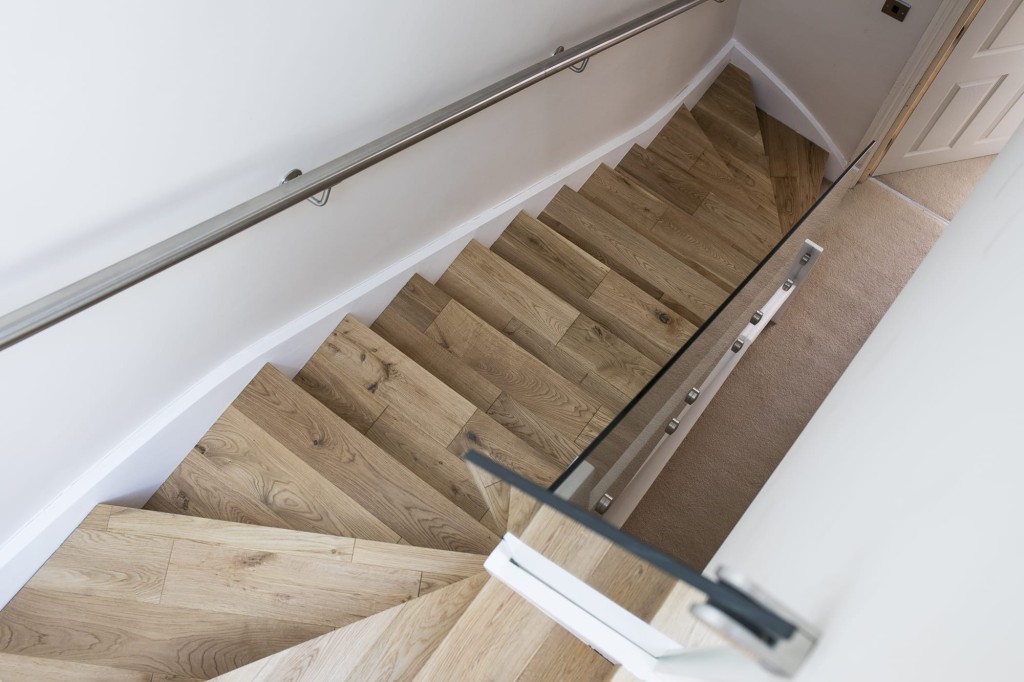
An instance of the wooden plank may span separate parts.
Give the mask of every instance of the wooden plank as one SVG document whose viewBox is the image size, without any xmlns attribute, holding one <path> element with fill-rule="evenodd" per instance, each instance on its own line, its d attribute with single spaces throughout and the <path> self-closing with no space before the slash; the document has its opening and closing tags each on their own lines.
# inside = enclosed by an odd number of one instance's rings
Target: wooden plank
<svg viewBox="0 0 1024 682">
<path fill-rule="evenodd" d="M 256 526 L 121 507 L 107 507 L 110 511 L 110 531 L 143 535 L 153 538 L 177 539 L 235 548 L 295 555 L 301 557 L 347 562 L 351 560 L 356 540 L 352 538 L 331 536 L 323 534 Z"/>
<path fill-rule="evenodd" d="M 484 412 L 478 410 L 449 445 L 449 451 L 463 458 L 469 450 L 474 450 L 533 481 L 546 486 L 556 479 L 563 469 L 557 462 L 539 453 L 522 440 L 506 429 Z"/>
<path fill-rule="evenodd" d="M 575 438 L 600 405 L 579 387 L 550 368 L 471 312 L 454 299 L 427 329 L 427 336 L 454 353 L 471 367 L 559 432 L 570 438 Z"/>
<path fill-rule="evenodd" d="M 491 250 L 514 265 L 526 261 L 535 265 L 528 270 L 519 269 L 565 299 L 563 292 L 571 291 L 579 298 L 589 297 L 608 273 L 608 267 L 571 242 L 562 237 L 542 222 L 521 212 L 504 231 L 495 243 L 491 245 Z M 556 278 L 559 283 L 557 289 L 534 276 L 534 272 L 550 272 L 549 279 Z"/>
<path fill-rule="evenodd" d="M 172 540 L 135 534 L 76 529 L 28 582 L 34 589 L 71 593 L 82 597 L 99 596 L 128 601 L 159 603 L 164 584 L 164 578 L 171 552 Z"/>
<path fill-rule="evenodd" d="M 683 262 L 713 281 L 726 291 L 734 289 L 754 267 L 755 262 L 737 250 L 725 236 L 696 221 L 692 216 L 647 190 L 637 181 L 606 166 L 601 166 L 581 188 L 579 192 Z"/>
<path fill-rule="evenodd" d="M 479 575 L 350 625 L 218 678 L 219 682 L 319 682 L 323 680 L 368 682 L 375 681 L 399 682 L 412 679 L 421 668 L 487 581 L 487 575 Z"/>
<path fill-rule="evenodd" d="M 702 275 L 673 257 L 649 240 L 585 198 L 564 187 L 549 204 L 540 218 L 564 236 L 607 264 L 645 291 L 669 304 L 695 325 L 702 323 L 726 297 L 726 293 Z"/>
<path fill-rule="evenodd" d="M 613 413 L 603 409 L 598 412 L 580 435 L 575 442 L 581 451 L 590 445 L 593 440 L 605 430 L 617 413 Z"/>
<path fill-rule="evenodd" d="M 274 369 L 267 365 L 235 401 L 238 409 L 328 480 L 406 540 L 416 545 L 461 551 L 488 552 L 497 542 L 497 537 L 345 422 Z"/>
<path fill-rule="evenodd" d="M 487 414 L 513 434 L 547 456 L 559 466 L 566 466 L 574 460 L 579 451 L 573 441 L 557 431 L 509 395 L 503 392 L 487 410 Z"/>
<path fill-rule="evenodd" d="M 610 272 L 595 291 L 591 298 L 594 306 L 614 311 L 619 320 L 619 326 L 636 330 L 636 334 L 624 336 L 632 341 L 636 347 L 661 366 L 697 331 L 695 325 L 660 301 L 648 295 L 616 272 Z M 638 343 L 637 335 L 641 335 L 648 343 Z"/>
<path fill-rule="evenodd" d="M 282 528 L 291 528 L 289 524 L 249 490 L 236 488 L 234 483 L 198 450 L 194 449 L 189 454 L 147 502 L 145 509 L 173 514 L 181 514 L 241 523 Z"/>
<path fill-rule="evenodd" d="M 692 325 L 666 306 L 632 284 L 539 220 L 521 214 L 492 246 L 492 250 L 575 307 L 588 317 L 600 323 L 625 342 L 659 364 L 672 353 L 666 349 L 674 349 L 681 345 L 692 331 Z M 598 288 L 612 286 L 623 295 L 615 297 L 599 297 Z M 654 307 L 659 311 L 659 315 L 649 315 L 648 311 Z M 572 273 L 584 270 L 589 273 L 584 277 Z"/>
<path fill-rule="evenodd" d="M 760 140 L 761 132 L 755 109 L 755 103 L 752 86 L 749 76 L 736 66 L 729 64 L 703 96 L 697 106 L 712 111 L 719 117 L 725 120 L 752 139 Z"/>
<path fill-rule="evenodd" d="M 697 221 L 711 229 L 720 230 L 731 241 L 735 248 L 752 260 L 758 263 L 772 249 L 779 240 L 777 224 L 772 226 L 771 230 L 753 225 L 748 215 L 740 211 L 733 205 L 721 200 L 714 195 L 709 195 L 708 199 L 693 216 Z"/>
<path fill-rule="evenodd" d="M 233 497 L 244 495 L 254 504 L 262 505 L 283 521 L 283 527 L 312 532 L 385 541 L 397 541 L 399 534 L 370 510 L 326 479 L 312 466 L 237 407 L 241 397 L 222 416 L 200 442 L 198 447 L 204 459 L 216 466 L 222 476 L 222 489 L 211 491 L 216 496 L 228 491 Z M 235 521 L 239 519 L 216 516 L 222 520 Z M 304 395 L 298 387 L 293 387 L 294 392 Z"/>
<path fill-rule="evenodd" d="M 153 682 L 151 673 L 51 659 L 39 658 L 0 653 L 0 679 L 4 682 Z"/>
<path fill-rule="evenodd" d="M 635 178 L 645 185 L 655 189 L 678 207 L 691 215 L 699 208 L 709 193 L 707 189 L 685 170 L 677 167 L 666 160 L 656 155 L 653 151 L 634 145 L 622 159 L 617 168 Z"/>
<path fill-rule="evenodd" d="M 450 297 L 441 290 L 427 282 L 422 276 L 415 274 L 388 306 L 413 325 L 416 329 L 423 331 L 448 303 Z"/>
<path fill-rule="evenodd" d="M 447 449 L 447 444 L 442 445 L 428 438 L 418 437 L 418 429 L 401 412 L 389 408 L 366 434 L 368 438 L 403 464 L 432 487 L 474 518 L 479 518 L 488 510 L 487 502 L 461 458 Z"/>
<path fill-rule="evenodd" d="M 207 612 L 195 609 L 95 597 L 86 599 L 70 594 L 24 588 L 0 613 L 0 641 L 6 653 L 47 658 L 185 677 L 208 679 L 323 634 L 331 628 L 270 619 Z"/>
<path fill-rule="evenodd" d="M 88 530 L 106 530 L 108 525 L 111 507 L 102 504 L 96 506 L 78 526 L 79 529 Z"/>
<path fill-rule="evenodd" d="M 499 307 L 508 313 L 507 319 L 495 326 L 500 329 L 514 316 L 528 324 L 553 342 L 557 342 L 576 318 L 578 311 L 477 242 L 472 240 L 438 282 L 437 286 L 470 307 L 475 308 L 461 298 L 458 292 L 467 293 L 467 287 L 472 293 L 470 300 L 484 300 L 494 307 Z M 452 280 L 460 280 L 464 286 L 456 286 Z M 490 321 L 488 317 L 478 311 L 481 316 Z"/>
<path fill-rule="evenodd" d="M 314 357 L 321 358 L 332 370 L 328 377 L 331 383 L 340 383 L 346 376 L 353 380 L 359 390 L 376 398 L 411 422 L 417 424 L 417 431 L 443 444 L 450 442 L 476 408 L 456 392 L 353 317 L 348 315 L 320 347 Z M 317 393 L 311 393 L 320 401 L 331 406 Z"/>
<path fill-rule="evenodd" d="M 487 409 L 498 397 L 502 391 L 448 350 L 439 345 L 399 314 L 397 309 L 389 306 L 380 315 L 371 328 L 416 362 L 425 368 L 480 409 Z"/>
<path fill-rule="evenodd" d="M 603 326 L 583 315 L 580 315 L 558 345 L 571 355 L 587 363 L 592 372 L 610 384 L 628 398 L 636 394 L 651 380 L 658 369 L 658 365 L 618 338 Z"/>
<path fill-rule="evenodd" d="M 432 574 L 436 579 L 440 576 L 447 576 L 453 579 L 461 579 L 471 577 L 483 571 L 484 555 L 444 551 L 359 540 L 355 544 L 355 549 L 352 561 L 357 564 L 394 569 L 407 569 L 413 567 L 419 572 Z"/>
<path fill-rule="evenodd" d="M 374 423 L 388 407 L 388 402 L 367 389 L 353 376 L 347 373 L 339 372 L 331 357 L 324 352 L 318 351 L 302 368 L 295 378 L 296 383 L 345 420 L 358 430 L 364 433 L 370 429 Z"/>
<path fill-rule="evenodd" d="M 781 122 L 759 109 L 758 114 L 763 133 L 765 147 L 769 162 L 769 169 L 779 212 L 781 233 L 787 232 L 811 207 L 819 195 L 827 158 L 827 152 Z"/>
<path fill-rule="evenodd" d="M 332 561 L 281 553 L 225 547 L 176 539 L 168 568 L 160 604 L 185 608 L 200 606 L 202 611 L 270 618 L 282 621 L 339 627 L 417 597 L 421 577 L 419 571 L 378 565 Z"/>
</svg>

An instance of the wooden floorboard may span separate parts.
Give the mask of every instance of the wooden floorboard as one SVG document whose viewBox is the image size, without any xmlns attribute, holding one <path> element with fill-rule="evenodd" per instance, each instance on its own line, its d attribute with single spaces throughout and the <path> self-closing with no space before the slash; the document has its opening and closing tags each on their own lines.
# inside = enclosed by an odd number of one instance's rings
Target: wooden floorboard
<svg viewBox="0 0 1024 682">
<path fill-rule="evenodd" d="M 275 370 L 268 365 L 253 381 L 235 402 L 237 408 L 326 479 L 406 540 L 414 545 L 473 552 L 488 552 L 498 542 L 495 536 L 404 466 Z"/>
<path fill-rule="evenodd" d="M 769 164 L 769 171 L 774 188 L 777 204 L 779 208 L 780 228 L 783 233 L 789 230 L 813 204 L 819 195 L 828 155 L 826 151 L 776 119 L 758 108 L 758 114 Z"/>
<path fill-rule="evenodd" d="M 659 301 L 640 289 L 542 222 L 525 214 L 519 214 L 491 247 L 494 252 L 577 308 L 581 313 L 598 322 L 660 366 L 695 331 L 693 325 Z"/>
<path fill-rule="evenodd" d="M 569 189 L 563 187 L 541 215 L 541 219 L 567 238 L 605 263 L 651 295 L 663 301 L 696 325 L 701 324 L 727 296 L 726 292 L 689 266 L 676 259 L 652 242 L 585 198 Z"/>
</svg>

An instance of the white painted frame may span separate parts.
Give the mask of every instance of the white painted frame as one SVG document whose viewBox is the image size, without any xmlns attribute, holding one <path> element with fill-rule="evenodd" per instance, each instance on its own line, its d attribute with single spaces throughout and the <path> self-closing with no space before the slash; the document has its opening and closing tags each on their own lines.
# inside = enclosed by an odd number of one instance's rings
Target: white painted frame
<svg viewBox="0 0 1024 682">
<path fill-rule="evenodd" d="M 726 646 L 687 651 L 684 646 L 636 616 L 524 543 L 509 532 L 483 564 L 490 574 L 501 581 L 564 628 L 608 659 L 643 680 L 662 681 L 689 679 L 714 680 L 720 682 L 763 682 L 777 679 L 737 649 Z"/>
<path fill-rule="evenodd" d="M 673 433 L 663 435 L 659 443 L 616 498 L 613 505 L 604 515 L 604 520 L 617 528 L 622 526 L 659 475 L 740 360 L 768 326 L 779 319 L 823 252 L 822 247 L 810 240 L 805 240 L 804 246 L 799 252 L 784 281 L 760 309 L 762 316 L 758 322 L 750 321 L 737 337 L 736 342 L 741 342 L 738 350 L 727 349 L 700 388 L 700 394 L 693 403 L 684 405 L 677 418 L 678 426 Z M 617 470 L 613 467 L 605 479 L 610 484 Z M 600 484 L 595 489 L 595 495 L 607 486 Z"/>
</svg>

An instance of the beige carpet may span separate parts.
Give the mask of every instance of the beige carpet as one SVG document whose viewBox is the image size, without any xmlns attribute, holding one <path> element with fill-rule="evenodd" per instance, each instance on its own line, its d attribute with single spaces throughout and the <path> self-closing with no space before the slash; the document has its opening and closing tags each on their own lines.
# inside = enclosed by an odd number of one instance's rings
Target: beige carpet
<svg viewBox="0 0 1024 682">
<path fill-rule="evenodd" d="M 877 179 L 948 220 L 953 218 L 990 164 L 996 156 L 986 156 L 978 158 L 878 176 Z"/>
<path fill-rule="evenodd" d="M 849 193 L 817 240 L 825 248 L 818 265 L 781 321 L 766 331 L 745 356 L 628 521 L 624 529 L 695 567 L 704 568 L 943 230 L 945 224 L 876 183 L 867 182 Z"/>
</svg>

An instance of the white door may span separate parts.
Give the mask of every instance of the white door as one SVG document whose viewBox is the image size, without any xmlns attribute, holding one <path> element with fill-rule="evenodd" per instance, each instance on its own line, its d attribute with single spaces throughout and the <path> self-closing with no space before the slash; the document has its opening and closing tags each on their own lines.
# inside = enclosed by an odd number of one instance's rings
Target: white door
<svg viewBox="0 0 1024 682">
<path fill-rule="evenodd" d="M 1024 117 L 1024 0 L 987 0 L 877 169 L 876 174 L 906 170 L 998 153 Z"/>
</svg>

